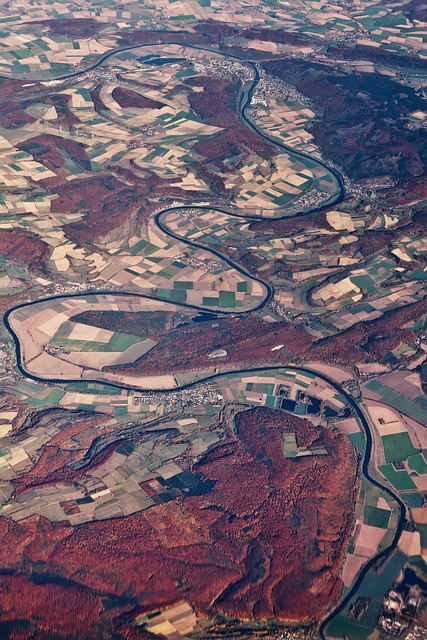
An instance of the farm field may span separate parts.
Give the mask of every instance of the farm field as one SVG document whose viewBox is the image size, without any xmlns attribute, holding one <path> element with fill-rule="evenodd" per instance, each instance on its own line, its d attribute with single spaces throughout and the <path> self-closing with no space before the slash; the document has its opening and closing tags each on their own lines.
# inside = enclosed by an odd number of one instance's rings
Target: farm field
<svg viewBox="0 0 427 640">
<path fill-rule="evenodd" d="M 85 391 L 61 393 L 54 402 L 57 407 L 53 424 L 48 411 L 42 410 L 42 418 L 21 445 L 9 443 L 10 448 L 0 473 L 13 480 L 6 493 L 15 491 L 15 496 L 0 513 L 21 521 L 31 513 L 36 513 L 53 521 L 62 521 L 65 517 L 74 525 L 95 519 L 106 519 L 112 513 L 125 515 L 153 506 L 151 482 L 154 472 L 167 478 L 186 471 L 188 455 L 196 460 L 213 445 L 225 438 L 227 431 L 216 422 L 223 402 L 285 411 L 323 425 L 333 417 L 337 430 L 346 433 L 351 410 L 337 392 L 313 372 L 274 370 L 270 373 L 244 374 L 229 374 L 195 388 L 198 395 L 198 408 L 185 407 L 189 392 L 177 391 L 173 404 L 173 419 L 170 415 L 170 402 L 167 395 L 120 392 L 109 399 L 108 388 L 98 394 L 89 388 Z M 129 422 L 129 428 L 136 433 L 143 427 L 150 440 L 139 448 L 115 445 L 113 451 L 109 451 L 109 442 L 114 443 L 114 433 L 124 421 Z M 283 458 L 326 456 L 329 452 L 320 444 L 298 446 L 299 433 L 290 431 L 285 437 L 293 443 L 294 451 L 283 441 Z M 40 455 L 34 448 L 47 437 L 57 444 L 58 452 L 53 455 L 48 448 L 43 450 L 37 463 L 27 472 L 29 461 Z M 81 464 L 72 456 L 66 461 L 69 438 L 79 445 Z M 76 426 L 62 432 L 66 417 L 66 407 L 76 412 Z M 100 491 L 100 503 L 85 500 L 88 485 Z M 102 416 L 106 427 L 93 429 L 89 415 Z M 67 512 L 70 495 L 77 501 L 78 509 Z M 361 431 L 356 420 L 351 417 L 353 434 Z M 91 443 L 101 436 L 101 441 L 95 451 L 91 450 Z M 91 451 L 90 459 L 84 464 L 85 457 Z M 211 403 L 203 406 L 203 397 Z M 231 426 L 234 417 L 232 412 L 229 417 Z M 108 461 L 103 460 L 108 450 Z"/>
<path fill-rule="evenodd" d="M 233 638 L 363 640 L 397 637 L 419 640 L 417 628 L 427 621 L 427 259 L 427 135 L 426 12 L 423 3 L 303 3 L 299 1 L 143 0 L 69 1 L 11 0 L 0 5 L 0 399 L 0 636 L 6 640 L 169 640 Z"/>
</svg>

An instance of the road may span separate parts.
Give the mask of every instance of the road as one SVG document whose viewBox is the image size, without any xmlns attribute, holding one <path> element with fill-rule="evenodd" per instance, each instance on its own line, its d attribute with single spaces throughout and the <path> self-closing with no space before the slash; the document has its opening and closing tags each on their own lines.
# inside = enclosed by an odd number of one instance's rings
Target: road
<svg viewBox="0 0 427 640">
<path fill-rule="evenodd" d="M 370 473 L 369 468 L 372 452 L 372 436 L 368 422 L 362 409 L 352 395 L 334 381 L 323 374 L 315 372 L 317 376 L 342 394 L 352 407 L 365 431 L 366 441 L 366 449 L 362 465 L 362 473 L 367 480 L 390 496 L 397 504 L 399 509 L 398 522 L 393 539 L 390 545 L 371 559 L 362 569 L 349 592 L 321 623 L 319 629 L 320 639 L 326 640 L 325 632 L 327 624 L 343 610 L 354 596 L 368 572 L 375 563 L 391 554 L 396 547 L 404 527 L 406 510 L 403 502 L 389 487 L 374 479 Z M 266 296 L 257 309 L 268 303 L 272 297 L 273 291 L 271 285 L 253 276 L 241 266 L 222 254 L 217 250 L 185 239 L 171 232 L 162 220 L 169 212 L 193 208 L 209 210 L 213 209 L 230 216 L 245 217 L 241 214 L 211 207 L 198 207 L 190 205 L 181 207 L 171 207 L 163 210 L 155 216 L 155 223 L 161 231 L 170 237 L 198 248 L 206 249 L 246 276 L 250 276 L 266 288 Z M 254 73 L 254 78 L 246 93 L 242 92 L 239 103 L 240 114 L 245 124 L 261 137 L 275 146 L 303 160 L 308 159 L 313 163 L 313 158 L 303 152 L 295 150 L 271 138 L 261 130 L 245 115 L 260 78 L 260 72 L 256 64 L 238 57 L 214 50 L 214 54 L 241 61 L 250 66 Z M 10 326 L 9 316 L 16 310 L 36 304 L 40 302 L 64 298 L 89 296 L 91 292 L 75 294 L 63 294 L 29 302 L 9 309 L 4 316 L 4 323 L 11 334 L 15 344 L 18 369 L 23 375 L 39 382 L 64 383 L 77 381 L 58 379 L 42 379 L 28 373 L 23 365 L 21 347 L 18 337 Z M 316 158 L 317 163 L 333 174 L 338 186 L 338 192 L 334 194 L 320 207 L 315 208 L 311 212 L 321 210 L 341 202 L 345 195 L 344 182 L 339 172 Z M 71 79 L 97 68 L 113 56 L 123 52 L 155 45 L 133 45 L 111 51 L 101 57 L 97 62 L 87 69 L 55 78 L 61 80 Z M 264 367 L 260 369 L 241 369 L 232 373 L 240 374 L 271 371 L 281 369 L 314 373 L 311 369 L 290 365 L 282 367 Z M 174 389 L 174 391 L 188 389 L 201 383 L 229 375 L 229 373 L 217 373 L 200 380 Z M 150 296 L 125 292 L 109 291 L 96 291 L 96 295 L 104 294 L 133 296 L 146 298 Z M 130 386 L 108 383 L 109 386 L 130 389 Z M 206 309 L 188 305 L 182 305 L 205 313 Z M 207 48 L 197 46 L 183 45 L 190 48 L 212 51 Z M 250 216 L 251 220 L 264 217 L 260 216 Z M 86 381 L 100 384 L 99 380 Z M 218 315 L 228 313 L 215 311 Z M 302 212 L 296 215 L 303 215 L 309 212 Z M 233 311 L 234 316 L 239 312 Z M 178 42 L 169 44 L 182 44 Z M 162 389 L 157 391 L 166 392 Z"/>
</svg>

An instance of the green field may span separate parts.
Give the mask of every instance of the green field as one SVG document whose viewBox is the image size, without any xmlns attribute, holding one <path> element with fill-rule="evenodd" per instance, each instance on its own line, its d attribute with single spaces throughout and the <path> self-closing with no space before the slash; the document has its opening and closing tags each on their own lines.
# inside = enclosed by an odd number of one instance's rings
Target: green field
<svg viewBox="0 0 427 640">
<path fill-rule="evenodd" d="M 353 620 L 348 617 L 349 606 L 327 626 L 327 637 L 340 638 L 346 637 L 350 640 L 364 640 L 368 638 L 375 638 L 373 631 L 375 630 L 377 621 L 382 609 L 382 600 L 386 592 L 389 590 L 399 574 L 407 558 L 400 551 L 395 551 L 379 570 L 372 569 L 368 573 L 359 589 L 353 599 L 351 605 L 360 597 L 368 598 L 370 602 L 367 608 L 362 614 L 359 620 Z"/>
<path fill-rule="evenodd" d="M 425 409 L 415 402 L 401 395 L 394 389 L 389 388 L 375 380 L 371 380 L 365 385 L 367 389 L 379 394 L 384 402 L 394 408 L 424 425 L 427 426 L 427 410 Z"/>
<path fill-rule="evenodd" d="M 348 437 L 355 447 L 363 454 L 365 453 L 366 442 L 364 433 L 360 431 L 349 435 Z"/>
<path fill-rule="evenodd" d="M 50 346 L 63 346 L 65 351 L 74 352 L 123 352 L 133 345 L 143 341 L 143 338 L 117 332 L 112 337 L 108 343 L 80 340 L 75 340 L 58 336 L 54 336 L 50 343 Z"/>
<path fill-rule="evenodd" d="M 409 492 L 411 493 L 406 493 L 402 495 L 402 498 L 407 505 L 411 508 L 418 507 L 422 507 L 423 505 L 423 500 L 421 495 L 417 492 Z"/>
<path fill-rule="evenodd" d="M 386 461 L 387 463 L 391 463 L 406 460 L 409 456 L 413 456 L 419 453 L 419 450 L 414 448 L 411 441 L 408 433 L 404 432 L 395 434 L 383 436 L 382 439 Z"/>
<path fill-rule="evenodd" d="M 416 527 L 420 534 L 420 537 L 421 547 L 426 548 L 427 546 L 427 525 L 417 524 Z"/>
<path fill-rule="evenodd" d="M 385 529 L 389 528 L 388 527 L 390 515 L 390 511 L 383 509 L 371 506 L 365 506 L 364 515 L 364 522 L 368 525 Z"/>
<path fill-rule="evenodd" d="M 427 473 L 427 465 L 423 454 L 419 453 L 408 458 L 408 465 L 411 470 L 416 471 L 419 475 L 423 475 Z"/>
<path fill-rule="evenodd" d="M 406 471 L 396 471 L 391 464 L 387 464 L 378 467 L 379 470 L 384 476 L 394 487 L 398 491 L 412 490 L 416 490 L 416 486 Z"/>
</svg>

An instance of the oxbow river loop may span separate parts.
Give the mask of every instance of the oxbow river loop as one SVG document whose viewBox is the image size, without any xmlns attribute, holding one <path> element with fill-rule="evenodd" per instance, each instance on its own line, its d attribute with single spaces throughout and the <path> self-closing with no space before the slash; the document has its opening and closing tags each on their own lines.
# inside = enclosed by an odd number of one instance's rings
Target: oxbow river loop
<svg viewBox="0 0 427 640">
<path fill-rule="evenodd" d="M 399 511 L 398 520 L 393 539 L 389 546 L 369 560 L 360 571 L 350 590 L 322 621 L 319 628 L 319 634 L 322 640 L 326 640 L 326 627 L 349 603 L 356 593 L 371 568 L 378 562 L 388 557 L 396 547 L 404 527 L 406 511 L 404 503 L 391 489 L 374 478 L 369 470 L 372 455 L 373 439 L 369 424 L 362 407 L 348 391 L 329 377 L 310 368 L 290 364 L 279 367 L 271 366 L 253 369 L 247 368 L 232 371 L 233 374 L 249 374 L 285 370 L 313 373 L 343 395 L 357 417 L 365 432 L 366 447 L 361 466 L 362 473 L 366 480 L 389 495 L 395 502 Z M 281 150 L 288 152 L 303 161 L 316 162 L 333 175 L 338 188 L 321 206 L 294 214 L 303 215 L 328 208 L 341 202 L 345 196 L 344 179 L 336 169 L 318 158 L 292 148 L 268 136 L 249 119 L 246 113 L 260 79 L 260 71 L 255 63 L 224 52 L 199 46 L 184 44 L 186 48 L 198 49 L 241 62 L 251 68 L 254 78 L 241 93 L 239 103 L 240 116 L 246 125 L 259 136 Z M 214 210 L 227 215 L 253 220 L 266 218 L 259 215 L 246 215 L 240 211 L 220 209 L 215 206 L 199 206 L 191 204 L 166 208 L 156 214 L 154 220 L 158 228 L 169 237 L 197 248 L 207 250 L 241 273 L 255 280 L 265 288 L 265 296 L 259 305 L 253 311 L 262 307 L 269 303 L 274 294 L 273 287 L 267 282 L 255 277 L 240 265 L 221 253 L 218 249 L 208 247 L 181 237 L 170 230 L 164 220 L 168 213 L 187 209 Z M 8 310 L 4 316 L 4 322 L 14 341 L 17 359 L 17 367 L 23 375 L 39 382 L 64 383 L 77 381 L 51 378 L 47 379 L 34 376 L 26 370 L 19 338 L 9 322 L 10 315 L 22 308 L 27 308 L 38 303 L 74 297 L 84 297 L 92 293 L 98 295 L 102 294 L 150 298 L 151 296 L 123 291 L 99 290 L 82 293 L 58 295 L 32 301 L 16 306 Z M 95 69 L 114 56 L 124 52 L 147 47 L 160 46 L 156 44 L 138 44 L 119 48 L 106 53 L 93 64 L 85 69 L 59 76 L 54 80 L 70 80 Z M 173 388 L 174 392 L 191 388 L 202 382 L 213 381 L 228 375 L 232 372 L 224 372 L 210 375 L 191 383 Z M 215 311 L 214 314 L 220 317 L 228 314 L 251 313 L 247 311 Z M 124 389 L 133 389 L 128 385 L 108 382 L 104 385 Z M 181 305 L 204 313 L 207 309 L 181 303 Z M 90 382 L 101 384 L 99 380 L 84 379 L 85 383 Z M 164 389 L 149 389 L 166 393 Z M 168 42 L 168 44 L 183 44 L 179 42 Z M 0 76 L 4 80 L 11 76 Z M 31 81 L 38 81 L 33 76 Z"/>
</svg>

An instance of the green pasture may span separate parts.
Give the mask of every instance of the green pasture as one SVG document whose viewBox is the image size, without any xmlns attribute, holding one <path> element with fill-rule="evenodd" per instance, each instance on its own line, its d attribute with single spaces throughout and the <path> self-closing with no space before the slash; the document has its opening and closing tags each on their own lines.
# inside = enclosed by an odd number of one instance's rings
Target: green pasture
<svg viewBox="0 0 427 640">
<path fill-rule="evenodd" d="M 123 352 L 133 345 L 143 341 L 143 337 L 134 336 L 117 332 L 116 331 L 108 343 L 82 340 L 74 340 L 56 335 L 50 342 L 50 346 L 63 346 L 65 351 L 76 352 Z"/>
<path fill-rule="evenodd" d="M 414 456 L 419 453 L 419 449 L 414 448 L 407 432 L 398 433 L 384 436 L 381 438 L 387 463 L 391 463 L 406 460 L 409 456 Z"/>
<path fill-rule="evenodd" d="M 364 522 L 368 525 L 381 528 L 386 530 L 388 527 L 390 516 L 390 511 L 384 509 L 371 506 L 366 506 L 364 512 Z"/>
<path fill-rule="evenodd" d="M 407 462 L 409 467 L 412 471 L 416 471 L 419 475 L 423 475 L 427 473 L 427 465 L 423 453 L 419 453 L 409 457 Z"/>
<path fill-rule="evenodd" d="M 396 471 L 391 464 L 387 464 L 378 467 L 379 470 L 384 476 L 393 486 L 397 491 L 416 490 L 416 487 L 409 475 L 405 470 L 401 471 Z"/>
</svg>

